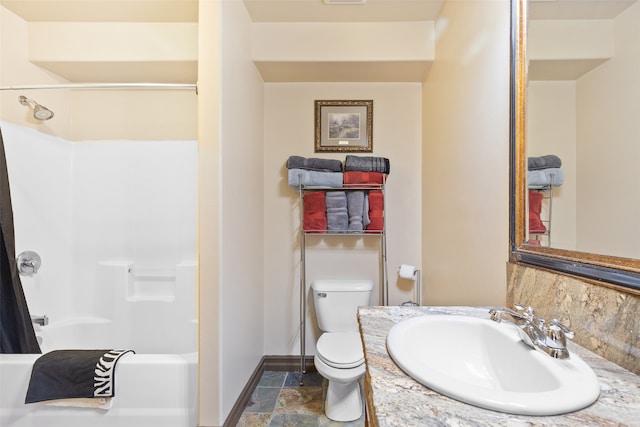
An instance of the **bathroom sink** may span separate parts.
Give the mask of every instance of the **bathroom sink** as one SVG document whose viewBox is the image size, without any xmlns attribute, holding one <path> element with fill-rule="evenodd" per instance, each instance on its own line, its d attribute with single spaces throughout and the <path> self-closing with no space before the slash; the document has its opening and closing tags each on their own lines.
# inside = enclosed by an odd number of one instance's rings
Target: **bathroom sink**
<svg viewBox="0 0 640 427">
<path fill-rule="evenodd" d="M 568 359 L 556 359 L 523 343 L 515 326 L 486 319 L 453 315 L 427 315 L 400 321 L 391 328 L 387 336 L 387 348 L 391 357 L 404 372 L 425 386 L 454 399 L 483 408 L 519 415 L 555 415 L 574 411 L 585 407 L 597 400 L 600 390 L 598 379 L 592 369 L 578 356 L 572 353 Z"/>
</svg>

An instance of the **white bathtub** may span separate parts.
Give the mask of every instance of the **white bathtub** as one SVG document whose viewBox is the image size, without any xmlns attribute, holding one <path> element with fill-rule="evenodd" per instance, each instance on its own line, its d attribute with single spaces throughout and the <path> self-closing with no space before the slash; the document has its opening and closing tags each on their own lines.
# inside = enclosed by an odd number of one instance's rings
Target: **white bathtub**
<svg viewBox="0 0 640 427">
<path fill-rule="evenodd" d="M 33 363 L 40 355 L 22 355 L 0 354 L 0 426 L 7 427 L 195 427 L 197 422 L 197 355 L 195 346 L 196 322 L 174 326 L 161 346 L 154 342 L 155 336 L 136 344 L 129 342 L 133 335 L 116 337 L 118 327 L 108 320 L 96 318 L 73 319 L 36 328 L 43 353 L 54 349 L 85 348 L 131 348 L 137 353 L 123 356 L 117 364 L 116 373 L 116 396 L 110 410 L 60 407 L 41 404 L 24 404 L 25 397 Z M 176 336 L 182 336 L 182 340 L 172 340 Z M 157 332 L 163 334 L 166 330 Z"/>
</svg>

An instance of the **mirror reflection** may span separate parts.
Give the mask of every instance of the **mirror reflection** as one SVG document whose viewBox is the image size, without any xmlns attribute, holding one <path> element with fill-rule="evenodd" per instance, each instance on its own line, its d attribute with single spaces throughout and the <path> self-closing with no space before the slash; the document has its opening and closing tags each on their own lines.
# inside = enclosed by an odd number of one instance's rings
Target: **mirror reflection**
<svg viewBox="0 0 640 427">
<path fill-rule="evenodd" d="M 640 157 L 640 82 L 640 3 L 636 0 L 555 0 L 529 0 L 527 41 L 528 75 L 526 98 L 526 154 L 529 160 L 527 177 L 528 221 L 527 245 L 629 258 L 640 258 L 640 168 L 637 161 Z"/>
</svg>

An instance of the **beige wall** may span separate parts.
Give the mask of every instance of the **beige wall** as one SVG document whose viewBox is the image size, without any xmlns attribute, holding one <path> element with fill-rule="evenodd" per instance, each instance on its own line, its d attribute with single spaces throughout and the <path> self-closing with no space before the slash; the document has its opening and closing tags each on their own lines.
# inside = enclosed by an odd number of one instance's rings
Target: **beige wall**
<svg viewBox="0 0 640 427">
<path fill-rule="evenodd" d="M 70 101 L 64 91 L 38 91 L 32 92 L 0 91 L 0 118 L 7 121 L 37 129 L 42 132 L 53 134 L 67 139 L 71 139 L 71 123 L 69 115 Z M 67 83 L 64 80 L 30 63 L 28 59 L 28 23 L 2 6 L 0 6 L 0 86 L 6 86 L 22 84 L 52 84 Z M 44 122 L 33 119 L 31 110 L 27 107 L 20 104 L 17 99 L 20 95 L 34 98 L 42 104 L 49 107 L 59 115 L 56 119 Z"/>
<path fill-rule="evenodd" d="M 640 86 L 637 79 L 640 74 L 640 32 L 637 27 L 640 20 L 640 3 L 637 2 L 614 20 L 615 57 L 577 81 L 577 103 L 578 131 L 577 159 L 579 167 L 576 178 L 579 184 L 577 196 L 577 224 L 578 248 L 582 251 L 612 254 L 632 258 L 640 258 L 640 227 L 636 224 L 640 213 L 640 198 L 636 196 L 640 187 L 640 170 L 637 166 L 640 150 L 637 112 L 640 111 Z"/>
<path fill-rule="evenodd" d="M 199 87 L 198 106 L 199 188 L 198 192 L 199 200 L 198 258 L 199 272 L 198 315 L 199 337 L 198 426 L 213 426 L 222 425 L 223 416 L 222 409 L 221 319 L 220 310 L 222 296 L 220 284 L 220 254 L 221 250 L 220 233 L 220 181 L 221 177 L 220 164 L 220 107 L 220 88 L 221 70 L 220 33 L 221 11 L 219 2 L 199 2 L 200 31 L 199 36 Z"/>
<path fill-rule="evenodd" d="M 535 26 L 530 35 L 531 59 L 553 59 L 545 62 L 547 74 L 538 76 L 545 81 L 529 81 L 527 97 L 527 147 L 529 155 L 557 154 L 561 157 L 565 180 L 563 185 L 554 189 L 551 239 L 552 247 L 636 258 L 640 256 L 637 242 L 640 237 L 640 229 L 634 225 L 640 212 L 640 203 L 637 197 L 620 196 L 636 193 L 640 183 L 640 173 L 633 163 L 640 154 L 635 114 L 640 106 L 640 88 L 636 83 L 640 65 L 640 58 L 637 53 L 640 40 L 637 23 L 640 18 L 640 4 L 635 3 L 613 20 L 579 21 L 573 24 L 582 27 L 581 37 L 567 37 L 567 25 L 558 25 L 564 21 L 534 21 Z M 595 61 L 595 65 L 568 80 L 560 80 L 567 65 L 576 57 L 585 64 Z M 590 41 L 585 43 L 586 32 Z"/>
<path fill-rule="evenodd" d="M 551 243 L 553 247 L 576 250 L 576 196 L 577 186 L 576 173 L 577 169 L 576 154 L 576 105 L 575 101 L 576 89 L 575 81 L 530 81 L 527 90 L 527 156 L 540 156 L 550 154 L 554 154 L 560 157 L 565 178 L 563 185 L 553 189 L 551 233 Z"/>
<path fill-rule="evenodd" d="M 509 1 L 463 1 L 447 2 L 436 24 L 436 59 L 423 88 L 423 124 L 422 181 L 423 230 L 424 302 L 430 305 L 499 305 L 505 302 L 506 283 L 503 264 L 508 257 L 508 215 L 509 47 Z"/>
<path fill-rule="evenodd" d="M 299 284 L 300 264 L 298 192 L 287 184 L 286 160 L 292 155 L 344 160 L 346 153 L 314 153 L 314 99 L 373 99 L 373 153 L 354 153 L 358 155 L 382 156 L 390 159 L 391 169 L 385 191 L 386 202 L 387 258 L 389 285 L 389 297 L 392 304 L 398 304 L 410 298 L 410 283 L 398 278 L 396 269 L 403 263 L 420 266 L 421 253 L 420 244 L 421 223 L 420 194 L 421 108 L 420 85 L 415 83 L 343 84 L 317 83 L 265 83 L 264 232 L 264 321 L 265 355 L 299 354 Z M 379 288 L 382 281 L 380 253 L 381 238 L 377 236 L 357 237 L 326 236 L 307 238 L 307 285 L 316 279 L 370 279 L 376 284 L 376 291 L 371 303 L 379 304 Z M 307 354 L 314 354 L 315 342 L 319 336 L 316 329 L 312 301 L 309 296 L 309 321 L 307 325 Z"/>
<path fill-rule="evenodd" d="M 197 135 L 197 106 L 195 91 L 136 90 L 23 90 L 21 91 L 0 91 L 0 117 L 5 120 L 74 141 L 86 140 L 135 139 L 195 139 Z M 33 28 L 21 18 L 0 5 L 0 52 L 0 86 L 41 85 L 65 84 L 70 82 L 31 62 L 29 39 L 35 37 L 38 31 L 46 31 L 46 27 L 37 25 Z M 16 101 L 20 94 L 33 99 L 54 111 L 54 118 L 47 121 L 39 121 L 33 118 L 32 110 Z M 156 81 L 154 69 L 150 68 L 145 81 Z M 104 40 L 94 39 L 95 43 L 104 44 Z M 108 37 L 108 30 L 102 37 Z M 100 33 L 89 36 L 99 37 Z M 58 51 L 64 51 L 63 45 Z M 46 33 L 42 38 L 48 38 Z M 93 81 L 89 83 L 103 83 Z M 86 44 L 91 45 L 91 40 Z"/>
</svg>

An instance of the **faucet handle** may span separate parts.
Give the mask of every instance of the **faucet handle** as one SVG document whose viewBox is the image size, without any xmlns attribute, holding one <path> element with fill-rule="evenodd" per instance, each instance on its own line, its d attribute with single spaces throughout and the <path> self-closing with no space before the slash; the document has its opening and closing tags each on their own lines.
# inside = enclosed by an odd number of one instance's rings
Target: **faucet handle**
<svg viewBox="0 0 640 427">
<path fill-rule="evenodd" d="M 569 328 L 556 319 L 554 319 L 549 322 L 550 324 L 546 329 L 546 333 L 548 337 L 564 347 L 566 346 L 566 338 L 573 339 L 575 335 Z"/>
<path fill-rule="evenodd" d="M 535 314 L 535 310 L 530 306 L 525 306 L 515 303 L 514 302 L 514 307 L 516 312 L 525 318 L 531 321 L 535 319 L 536 318 Z"/>
<path fill-rule="evenodd" d="M 25 276 L 31 276 L 37 273 L 41 265 L 41 259 L 39 255 L 35 252 L 31 251 L 24 251 L 19 254 L 17 258 L 17 263 L 19 274 Z"/>
</svg>

